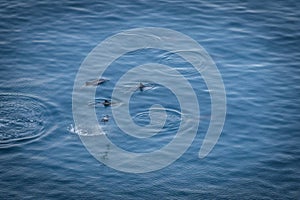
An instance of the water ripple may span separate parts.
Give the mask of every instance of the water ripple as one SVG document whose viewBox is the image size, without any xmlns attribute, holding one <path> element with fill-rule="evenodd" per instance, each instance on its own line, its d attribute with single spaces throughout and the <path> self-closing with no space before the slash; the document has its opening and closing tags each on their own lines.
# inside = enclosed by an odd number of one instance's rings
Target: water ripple
<svg viewBox="0 0 300 200">
<path fill-rule="evenodd" d="M 49 122 L 50 122 L 49 106 L 39 98 L 27 95 L 19 94 L 0 94 L 0 113 L 1 117 L 0 122 L 0 148 L 11 146 L 25 142 L 31 141 L 47 133 L 50 126 Z"/>
</svg>

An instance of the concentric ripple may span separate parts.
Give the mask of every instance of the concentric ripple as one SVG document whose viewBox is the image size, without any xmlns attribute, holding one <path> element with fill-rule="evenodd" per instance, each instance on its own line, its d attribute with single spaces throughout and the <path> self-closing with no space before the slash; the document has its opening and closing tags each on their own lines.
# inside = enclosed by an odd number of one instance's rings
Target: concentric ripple
<svg viewBox="0 0 300 200">
<path fill-rule="evenodd" d="M 30 141 L 45 134 L 48 126 L 49 121 L 49 111 L 47 107 L 43 101 L 38 98 L 31 96 L 20 94 L 0 94 L 0 148 L 1 148 Z"/>
<path fill-rule="evenodd" d="M 181 115 L 182 113 L 174 109 L 167 109 L 169 108 L 165 109 L 165 110 L 167 114 L 167 119 L 165 123 L 162 131 L 171 133 L 171 134 L 178 129 L 179 126 L 181 121 Z M 151 113 L 148 111 L 144 111 L 146 112 L 140 112 L 133 116 L 133 120 L 139 125 L 144 126 L 149 124 L 151 117 Z M 159 113 L 159 109 L 158 108 L 154 109 L 156 108 L 152 109 L 152 112 L 156 112 Z M 153 118 L 152 116 L 152 121 L 155 120 L 154 116 Z M 158 119 L 159 121 L 159 118 Z"/>
</svg>

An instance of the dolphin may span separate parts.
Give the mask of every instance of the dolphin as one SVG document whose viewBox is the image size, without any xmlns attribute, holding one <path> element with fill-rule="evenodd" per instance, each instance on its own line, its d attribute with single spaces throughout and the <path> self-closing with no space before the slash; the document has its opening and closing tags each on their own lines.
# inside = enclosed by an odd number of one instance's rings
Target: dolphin
<svg viewBox="0 0 300 200">
<path fill-rule="evenodd" d="M 101 119 L 101 122 L 105 122 L 104 123 L 109 121 L 109 117 L 110 116 L 106 115 Z"/>
<path fill-rule="evenodd" d="M 146 86 L 142 83 L 140 82 L 139 86 L 138 87 L 139 90 L 142 91 L 143 91 L 143 90 Z"/>
<path fill-rule="evenodd" d="M 90 81 L 87 81 L 85 84 L 85 86 L 97 86 L 104 83 L 105 82 L 109 80 L 101 78 L 99 79 L 94 80 Z"/>
<path fill-rule="evenodd" d="M 105 101 L 101 103 L 106 107 L 109 106 L 111 106 L 112 103 L 108 100 L 103 100 Z"/>
</svg>

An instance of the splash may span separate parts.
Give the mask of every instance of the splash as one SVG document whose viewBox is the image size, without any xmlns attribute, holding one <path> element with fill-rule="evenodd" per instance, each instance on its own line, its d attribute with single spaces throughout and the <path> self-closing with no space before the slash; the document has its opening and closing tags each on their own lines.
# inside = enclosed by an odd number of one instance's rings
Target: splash
<svg viewBox="0 0 300 200">
<path fill-rule="evenodd" d="M 82 136 L 90 136 L 101 135 L 105 135 L 104 131 L 103 133 L 95 132 L 89 132 L 86 130 L 79 127 L 77 127 L 72 124 L 71 123 L 67 129 L 70 133 Z"/>
</svg>

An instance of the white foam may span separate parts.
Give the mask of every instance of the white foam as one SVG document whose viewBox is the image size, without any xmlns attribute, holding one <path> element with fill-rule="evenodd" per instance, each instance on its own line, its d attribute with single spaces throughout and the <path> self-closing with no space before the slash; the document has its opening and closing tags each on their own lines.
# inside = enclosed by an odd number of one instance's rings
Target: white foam
<svg viewBox="0 0 300 200">
<path fill-rule="evenodd" d="M 85 130 L 75 126 L 72 125 L 74 124 L 69 124 L 71 125 L 67 128 L 69 132 L 75 134 L 83 136 L 90 136 L 101 135 L 105 135 L 105 133 L 93 132 L 92 133 L 87 131 L 88 130 Z"/>
</svg>

